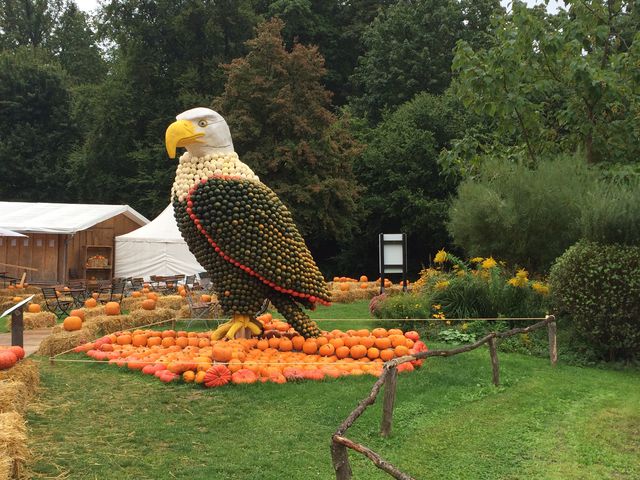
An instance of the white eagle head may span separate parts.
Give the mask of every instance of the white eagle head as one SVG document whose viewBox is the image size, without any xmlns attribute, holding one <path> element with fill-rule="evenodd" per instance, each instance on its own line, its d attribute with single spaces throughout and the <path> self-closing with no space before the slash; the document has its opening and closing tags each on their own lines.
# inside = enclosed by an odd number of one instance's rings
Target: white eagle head
<svg viewBox="0 0 640 480">
<path fill-rule="evenodd" d="M 216 112 L 208 108 L 198 107 L 186 111 L 176 116 L 176 121 L 167 128 L 165 136 L 165 145 L 170 158 L 176 158 L 176 147 L 185 147 L 192 156 L 199 157 L 214 153 L 233 152 L 233 145 L 229 128 L 224 118 Z"/>
</svg>

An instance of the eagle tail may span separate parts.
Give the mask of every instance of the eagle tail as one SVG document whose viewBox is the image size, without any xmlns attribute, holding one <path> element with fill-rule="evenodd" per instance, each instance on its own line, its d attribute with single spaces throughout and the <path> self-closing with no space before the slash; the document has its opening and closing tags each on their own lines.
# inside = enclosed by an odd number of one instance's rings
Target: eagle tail
<svg viewBox="0 0 640 480">
<path fill-rule="evenodd" d="M 284 317 L 289 324 L 299 333 L 306 338 L 317 337 L 321 333 L 316 323 L 309 318 L 300 307 L 297 302 L 293 300 L 290 296 L 281 294 L 276 294 L 271 297 L 271 301 L 276 308 Z"/>
</svg>

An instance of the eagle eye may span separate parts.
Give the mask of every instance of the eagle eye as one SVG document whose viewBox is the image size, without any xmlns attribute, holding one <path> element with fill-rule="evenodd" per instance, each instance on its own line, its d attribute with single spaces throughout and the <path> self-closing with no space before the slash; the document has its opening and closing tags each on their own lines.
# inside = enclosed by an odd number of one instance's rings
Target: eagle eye
<svg viewBox="0 0 640 480">
<path fill-rule="evenodd" d="M 202 128 L 206 127 L 208 124 L 206 120 L 201 120 L 198 122 L 198 126 L 200 126 Z"/>
</svg>

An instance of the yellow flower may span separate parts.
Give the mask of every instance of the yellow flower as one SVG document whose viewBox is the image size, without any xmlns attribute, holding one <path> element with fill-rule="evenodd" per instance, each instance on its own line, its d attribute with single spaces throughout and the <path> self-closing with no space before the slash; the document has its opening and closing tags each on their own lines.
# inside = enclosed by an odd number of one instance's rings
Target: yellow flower
<svg viewBox="0 0 640 480">
<path fill-rule="evenodd" d="M 441 305 L 439 304 L 433 304 L 432 307 L 434 310 L 439 310 L 441 309 Z"/>
<path fill-rule="evenodd" d="M 528 283 L 528 279 L 525 277 L 519 277 L 518 276 L 511 278 L 507 283 L 515 287 L 525 287 Z"/>
<path fill-rule="evenodd" d="M 435 289 L 438 290 L 442 290 L 446 289 L 449 285 L 449 281 L 445 280 L 441 280 L 435 284 Z"/>
<path fill-rule="evenodd" d="M 482 268 L 487 270 L 492 268 L 496 267 L 497 263 L 493 258 L 494 257 L 487 257 L 482 263 Z"/>
<path fill-rule="evenodd" d="M 470 259 L 470 262 L 475 263 L 479 263 L 483 261 L 485 259 L 482 257 L 475 257 Z"/>
<path fill-rule="evenodd" d="M 533 282 L 532 286 L 533 290 L 540 294 L 545 295 L 549 294 L 549 287 L 539 282 Z"/>
<path fill-rule="evenodd" d="M 521 278 L 527 278 L 528 276 L 528 272 L 524 269 L 519 269 L 516 274 L 516 277 Z"/>
<path fill-rule="evenodd" d="M 466 322 L 462 324 L 461 329 L 462 331 L 466 331 L 468 329 L 468 325 Z"/>
<path fill-rule="evenodd" d="M 444 249 L 442 249 L 438 251 L 434 258 L 434 263 L 443 263 L 445 262 L 447 258 L 447 254 Z"/>
<path fill-rule="evenodd" d="M 466 271 L 464 270 L 458 270 L 456 273 L 457 276 L 461 277 L 466 275 Z"/>
</svg>

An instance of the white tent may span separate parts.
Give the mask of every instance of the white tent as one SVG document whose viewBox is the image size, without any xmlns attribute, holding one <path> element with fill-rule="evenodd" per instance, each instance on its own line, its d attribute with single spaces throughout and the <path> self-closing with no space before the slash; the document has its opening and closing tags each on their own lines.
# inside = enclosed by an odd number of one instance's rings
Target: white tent
<svg viewBox="0 0 640 480">
<path fill-rule="evenodd" d="M 142 277 L 147 278 L 152 275 L 170 275 L 183 274 L 190 275 L 204 271 L 188 248 L 179 231 L 175 220 L 173 206 L 169 205 L 161 214 L 148 224 L 127 234 L 116 237 L 115 256 L 115 277 Z"/>
</svg>

